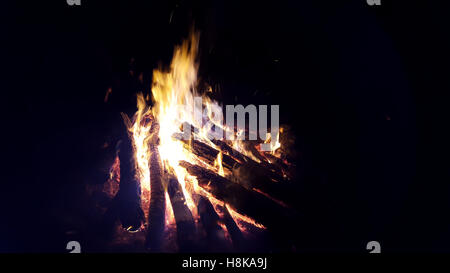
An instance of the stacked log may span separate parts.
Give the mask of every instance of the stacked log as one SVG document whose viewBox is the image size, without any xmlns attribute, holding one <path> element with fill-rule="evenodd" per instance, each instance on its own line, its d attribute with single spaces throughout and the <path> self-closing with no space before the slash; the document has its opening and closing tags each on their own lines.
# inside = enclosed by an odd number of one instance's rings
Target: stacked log
<svg viewBox="0 0 450 273">
<path fill-rule="evenodd" d="M 180 135 L 176 134 L 173 136 L 184 143 L 186 149 L 191 150 L 193 154 L 194 154 L 200 158 L 204 161 L 211 165 L 214 165 L 214 161 L 216 160 L 217 156 L 220 151 L 219 151 L 208 145 L 200 141 L 192 139 L 188 140 L 182 139 Z M 235 165 L 240 163 L 228 155 L 224 154 L 223 153 L 222 162 L 223 167 L 232 170 Z"/>
<path fill-rule="evenodd" d="M 211 142 L 227 155 L 228 155 L 236 160 L 232 161 L 228 159 L 224 159 L 225 163 L 230 162 L 229 166 L 230 165 L 234 165 L 237 161 L 242 164 L 247 163 L 260 167 L 260 171 L 269 176 L 272 180 L 281 181 L 285 178 L 279 173 L 282 173 L 282 166 L 279 164 L 272 164 L 273 160 L 269 163 L 266 157 L 261 154 L 256 148 L 256 145 L 260 143 L 257 141 L 248 141 L 245 148 L 249 150 L 259 161 L 258 162 L 236 150 L 226 143 L 225 141 L 216 139 L 212 139 Z M 199 133 L 199 129 L 192 125 L 184 121 L 183 125 L 183 129 L 190 128 L 190 131 L 186 134 L 193 140 Z M 184 135 L 180 134 L 175 134 L 174 137 L 181 140 Z M 193 144 L 197 145 L 198 141 L 194 141 Z M 185 143 L 190 140 L 183 139 Z"/>
<path fill-rule="evenodd" d="M 169 174 L 168 187 L 168 192 L 172 207 L 176 223 L 177 229 L 177 240 L 179 248 L 181 252 L 190 252 L 196 250 L 196 244 L 197 234 L 194 220 L 192 214 L 187 205 L 185 197 L 180 184 L 175 176 Z"/>
<path fill-rule="evenodd" d="M 195 139 L 184 140 L 179 136 L 173 136 L 184 143 L 186 148 L 207 164 L 214 165 L 219 153 L 222 152 L 222 166 L 228 170 L 227 177 L 223 177 L 213 171 L 184 161 L 179 164 L 191 174 L 196 177 L 199 185 L 213 196 L 227 205 L 222 206 L 216 204 L 216 210 L 219 206 L 218 214 L 208 198 L 194 193 L 200 218 L 200 223 L 207 235 L 209 250 L 218 251 L 226 250 L 224 230 L 227 231 L 236 250 L 245 250 L 245 238 L 227 208 L 228 206 L 238 213 L 249 217 L 273 231 L 282 231 L 292 225 L 288 222 L 293 218 L 292 212 L 285 203 L 279 201 L 288 201 L 292 199 L 290 187 L 281 174 L 284 167 L 282 161 L 271 158 L 270 162 L 252 146 L 261 162 L 258 162 L 234 149 L 223 140 L 212 140 L 212 146 Z M 159 123 L 154 119 L 151 124 L 149 145 L 150 159 L 149 163 L 150 175 L 150 199 L 146 240 L 146 246 L 152 251 L 157 252 L 161 251 L 165 228 L 166 194 L 167 189 L 176 222 L 178 248 L 182 252 L 198 251 L 198 238 L 197 225 L 190 210 L 187 205 L 183 191 L 176 177 L 164 170 L 158 150 L 159 140 Z M 124 228 L 131 231 L 139 229 L 144 219 L 144 215 L 140 206 L 140 187 L 136 172 L 136 165 L 131 137 L 123 137 L 118 154 L 120 161 L 120 175 L 121 179 L 119 192 L 113 201 L 103 220 L 104 226 L 112 226 L 118 214 Z M 192 136 L 199 132 L 193 128 Z M 273 160 L 278 164 L 270 164 Z"/>
<path fill-rule="evenodd" d="M 117 206 L 119 217 L 122 223 L 122 226 L 126 229 L 132 231 L 138 230 L 144 220 L 144 214 L 141 208 L 140 184 L 136 177 L 136 165 L 131 137 L 128 132 L 128 128 L 124 128 L 124 133 L 118 145 L 118 154 L 120 162 L 120 188 L 117 195 L 117 202 L 121 204 Z"/>
<path fill-rule="evenodd" d="M 288 217 L 287 212 L 288 210 L 270 199 L 254 191 L 250 190 L 219 175 L 207 169 L 183 161 L 179 164 L 186 169 L 191 175 L 196 176 L 200 186 L 212 194 L 216 198 L 230 205 L 233 209 L 242 214 L 250 217 L 267 227 L 271 226 L 275 226 Z"/>
<path fill-rule="evenodd" d="M 228 146 L 227 144 L 219 140 L 213 140 L 213 142 L 225 152 L 232 153 L 233 157 L 224 153 L 222 156 L 222 165 L 233 173 L 234 181 L 240 184 L 250 190 L 256 189 L 261 192 L 268 194 L 275 200 L 282 200 L 287 207 L 286 203 L 292 203 L 296 196 L 292 196 L 292 192 L 291 185 L 285 182 L 281 175 L 273 169 L 270 169 L 263 164 L 259 163 Z M 220 151 L 213 148 L 197 140 L 182 140 L 180 135 L 176 135 L 173 137 L 185 143 L 187 149 L 189 149 L 198 157 L 203 161 L 213 166 L 217 156 Z"/>
<path fill-rule="evenodd" d="M 222 211 L 223 213 L 222 220 L 226 227 L 231 238 L 235 250 L 240 251 L 246 251 L 245 239 L 241 231 L 234 220 L 233 219 L 226 206 L 222 206 Z"/>
<path fill-rule="evenodd" d="M 161 249 L 165 224 L 165 187 L 163 179 L 163 170 L 158 150 L 159 138 L 158 134 L 159 132 L 159 124 L 155 121 L 153 121 L 150 131 L 152 136 L 149 143 L 150 157 L 149 165 L 150 171 L 150 198 L 147 233 L 147 247 L 152 251 L 160 251 Z"/>
<path fill-rule="evenodd" d="M 213 205 L 211 203 L 206 197 L 202 196 L 198 196 L 198 209 L 201 223 L 206 234 L 206 241 L 207 245 L 206 247 L 208 252 L 223 252 L 227 250 L 224 230 L 222 228 L 219 224 L 220 218 L 214 209 Z"/>
</svg>

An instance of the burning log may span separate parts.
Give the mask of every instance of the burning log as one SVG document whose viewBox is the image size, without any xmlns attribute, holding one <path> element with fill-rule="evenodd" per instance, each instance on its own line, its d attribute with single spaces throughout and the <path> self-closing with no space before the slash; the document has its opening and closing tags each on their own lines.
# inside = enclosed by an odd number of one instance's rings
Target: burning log
<svg viewBox="0 0 450 273">
<path fill-rule="evenodd" d="M 225 151 L 229 154 L 222 154 L 222 163 L 223 167 L 229 169 L 227 170 L 232 170 L 244 164 L 248 165 L 257 170 L 257 172 L 263 174 L 267 179 L 260 183 L 265 183 L 280 182 L 284 180 L 282 176 L 278 174 L 276 170 L 267 162 L 263 162 L 259 163 L 248 157 L 228 146 L 225 142 L 218 140 L 211 141 L 216 145 L 221 148 L 222 151 Z M 213 148 L 204 143 L 197 140 L 192 139 L 188 140 L 183 140 L 181 134 L 174 134 L 174 138 L 182 141 L 185 145 L 186 149 L 190 149 L 195 155 L 210 165 L 214 165 L 214 161 L 216 160 L 217 156 L 220 151 Z"/>
<path fill-rule="evenodd" d="M 266 157 L 265 157 L 257 150 L 255 146 L 259 142 L 253 141 L 249 142 L 249 145 L 246 145 L 246 149 L 247 149 L 261 162 L 258 162 L 236 150 L 226 143 L 225 141 L 216 139 L 212 139 L 211 142 L 218 147 L 222 151 L 226 153 L 223 159 L 224 167 L 232 166 L 236 164 L 236 161 L 242 164 L 247 163 L 264 168 L 259 172 L 263 172 L 274 180 L 279 181 L 284 180 L 283 176 L 279 175 L 282 171 L 282 167 L 278 164 L 274 164 L 268 162 Z M 199 134 L 199 129 L 192 125 L 184 121 L 183 125 L 183 129 L 190 128 L 189 134 L 191 139 Z M 182 134 L 174 134 L 174 138 L 181 140 L 183 139 Z M 193 142 L 193 146 L 197 145 L 199 141 L 195 140 Z M 218 151 L 212 154 L 217 155 Z M 184 143 L 189 143 L 186 139 Z M 197 148 L 194 147 L 194 153 Z M 200 142 L 200 144 L 207 145 Z M 228 166 L 225 165 L 229 162 Z M 214 148 L 207 146 L 212 149 Z"/>
<path fill-rule="evenodd" d="M 183 252 L 189 251 L 193 251 L 196 247 L 195 242 L 196 236 L 197 238 L 195 223 L 191 212 L 186 204 L 186 200 L 181 187 L 176 177 L 170 176 L 168 184 L 168 192 L 172 207 L 176 223 L 177 229 L 177 239 L 179 248 Z"/>
<path fill-rule="evenodd" d="M 233 170 L 233 181 L 238 183 L 244 187 L 250 190 L 255 190 L 260 193 L 271 199 L 284 207 L 289 207 L 288 204 L 292 204 L 295 199 L 295 195 L 293 193 L 292 186 L 288 183 L 278 182 L 272 178 L 267 176 L 266 172 L 261 172 L 261 168 L 256 165 L 251 163 L 247 163 L 239 166 Z"/>
<path fill-rule="evenodd" d="M 243 163 L 238 162 L 232 157 L 226 154 L 222 154 L 222 165 L 232 171 L 235 181 L 250 190 L 257 188 L 261 193 L 269 194 L 280 204 L 287 207 L 287 205 L 279 200 L 290 203 L 294 198 L 289 184 L 282 183 L 283 179 L 280 175 L 273 170 L 269 169 L 263 164 L 261 164 L 231 148 L 225 142 L 218 140 L 212 140 L 216 145 L 225 151 L 231 153 Z M 200 158 L 211 165 L 213 165 L 219 151 L 197 140 L 190 139 L 190 141 L 182 140 L 186 145 L 192 144 L 188 147 Z M 180 139 L 181 136 L 175 134 L 175 138 Z"/>
<path fill-rule="evenodd" d="M 147 231 L 147 247 L 152 250 L 157 251 L 161 248 L 165 223 L 165 188 L 163 182 L 163 175 L 162 166 L 158 150 L 159 138 L 158 134 L 159 132 L 159 124 L 155 121 L 153 121 L 150 132 L 152 136 L 149 143 L 150 155 L 149 167 L 150 169 L 150 190 L 151 188 L 149 211 L 148 217 L 149 221 Z"/>
<path fill-rule="evenodd" d="M 191 149 L 193 153 L 204 161 L 213 166 L 215 161 L 220 151 L 217 150 L 200 141 L 192 139 L 190 140 L 182 140 L 180 135 L 176 134 L 173 136 L 184 143 L 187 149 Z M 235 165 L 240 163 L 236 161 L 236 160 L 229 156 L 223 153 L 222 161 L 223 167 L 232 170 Z"/>
<path fill-rule="evenodd" d="M 210 141 L 212 142 L 217 146 L 224 152 L 229 155 L 235 158 L 240 162 L 246 162 L 253 159 L 251 159 L 229 146 L 228 144 L 221 140 L 214 139 Z"/>
<path fill-rule="evenodd" d="M 124 134 L 118 146 L 118 154 L 120 162 L 120 188 L 117 194 L 117 198 L 120 205 L 118 208 L 119 217 L 124 228 L 130 231 L 138 230 L 144 220 L 144 214 L 141 208 L 140 190 L 140 186 L 139 182 L 136 178 L 136 164 L 133 152 L 132 140 L 128 134 Z M 128 132 L 128 128 L 124 128 L 123 132 Z M 126 119 L 124 119 L 125 123 Z"/>
<path fill-rule="evenodd" d="M 225 235 L 224 231 L 220 225 L 218 224 L 220 219 L 219 215 L 215 211 L 213 206 L 209 200 L 203 196 L 199 195 L 198 198 L 199 202 L 198 203 L 198 210 L 200 215 L 200 219 L 203 227 L 206 232 L 207 238 L 207 247 L 209 251 L 214 251 L 223 252 L 226 250 L 224 246 L 225 246 Z"/>
<path fill-rule="evenodd" d="M 251 158 L 243 154 L 231 147 L 226 143 L 224 141 L 213 139 L 212 142 L 222 150 L 238 160 L 239 162 L 244 163 L 250 163 L 255 165 L 258 164 L 262 167 L 266 168 L 266 169 L 272 171 L 273 175 L 277 175 L 275 174 L 280 171 L 278 167 L 271 165 L 273 164 L 268 163 L 264 157 L 262 157 L 253 145 L 248 145 L 247 149 L 248 148 L 256 158 L 260 160 L 260 162 L 259 163 L 254 160 Z M 276 177 L 280 180 L 282 180 L 282 178 L 280 177 Z"/>
<path fill-rule="evenodd" d="M 266 162 L 267 159 L 263 156 L 261 154 L 257 149 L 256 146 L 256 144 L 252 145 L 248 145 L 248 148 L 251 153 L 258 159 L 262 162 Z"/>
<path fill-rule="evenodd" d="M 238 160 L 240 163 L 240 165 L 246 165 L 251 166 L 258 169 L 257 172 L 263 174 L 268 177 L 273 181 L 278 182 L 282 182 L 284 179 L 280 173 L 282 173 L 282 169 L 278 166 L 267 162 L 265 158 L 261 156 L 254 146 L 249 145 L 250 150 L 254 150 L 256 152 L 252 152 L 253 156 L 256 153 L 261 157 L 256 157 L 261 160 L 258 162 L 234 149 L 227 144 L 223 141 L 219 140 L 212 140 L 212 142 L 222 150 Z"/>
<path fill-rule="evenodd" d="M 270 193 L 271 197 L 283 206 L 287 206 L 286 204 L 280 201 L 281 199 L 288 202 L 293 200 L 292 191 L 290 185 L 284 182 L 284 178 L 278 173 L 283 173 L 284 170 L 265 161 L 257 162 L 232 148 L 224 142 L 220 140 L 212 140 L 213 143 L 218 146 L 221 150 L 227 152 L 242 163 L 235 163 L 232 171 L 236 182 L 237 182 L 249 189 L 256 189 L 260 192 L 266 194 Z"/>
<path fill-rule="evenodd" d="M 246 250 L 245 241 L 245 239 L 241 231 L 234 220 L 233 219 L 226 206 L 223 206 L 222 209 L 223 214 L 222 219 L 229 233 L 232 240 L 233 245 L 235 249 L 241 251 Z"/>
<path fill-rule="evenodd" d="M 200 186 L 212 194 L 216 198 L 230 205 L 235 210 L 240 213 L 248 216 L 254 219 L 258 222 L 266 226 L 275 226 L 285 220 L 280 219 L 287 217 L 287 210 L 272 200 L 254 191 L 248 189 L 239 184 L 233 182 L 211 171 L 184 161 L 180 161 L 180 166 L 184 167 L 191 175 L 196 176 Z"/>
<path fill-rule="evenodd" d="M 265 156 L 269 161 L 270 159 L 271 164 L 277 166 L 281 169 L 283 174 L 286 173 L 287 173 L 288 176 L 292 177 L 293 175 L 293 165 L 287 163 L 281 158 L 279 158 L 269 153 L 266 153 Z"/>
</svg>

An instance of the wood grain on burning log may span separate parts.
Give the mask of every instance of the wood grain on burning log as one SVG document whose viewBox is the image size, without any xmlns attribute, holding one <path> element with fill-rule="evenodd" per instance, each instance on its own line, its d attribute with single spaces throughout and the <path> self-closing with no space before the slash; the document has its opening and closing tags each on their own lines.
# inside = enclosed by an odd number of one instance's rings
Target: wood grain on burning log
<svg viewBox="0 0 450 273">
<path fill-rule="evenodd" d="M 149 145 L 150 155 L 149 167 L 150 169 L 150 199 L 148 219 L 147 238 L 147 247 L 154 251 L 160 250 L 162 244 L 165 222 L 165 191 L 162 166 L 158 150 L 159 138 L 158 134 L 159 130 L 159 124 L 155 121 L 153 121 L 150 131 L 151 137 Z"/>
<path fill-rule="evenodd" d="M 191 175 L 196 176 L 200 186 L 212 194 L 216 198 L 230 205 L 233 209 L 242 214 L 251 217 L 256 221 L 266 226 L 275 226 L 288 216 L 288 209 L 284 208 L 270 199 L 254 191 L 248 189 L 237 183 L 235 183 L 211 171 L 184 161 L 180 161 L 180 166 L 184 167 Z"/>
<path fill-rule="evenodd" d="M 196 248 L 195 240 L 197 239 L 197 234 L 194 220 L 192 214 L 187 205 L 185 197 L 182 189 L 176 177 L 170 175 L 168 182 L 168 192 L 172 207 L 176 223 L 177 229 L 177 239 L 179 248 L 181 252 L 187 252 L 195 250 Z"/>
</svg>

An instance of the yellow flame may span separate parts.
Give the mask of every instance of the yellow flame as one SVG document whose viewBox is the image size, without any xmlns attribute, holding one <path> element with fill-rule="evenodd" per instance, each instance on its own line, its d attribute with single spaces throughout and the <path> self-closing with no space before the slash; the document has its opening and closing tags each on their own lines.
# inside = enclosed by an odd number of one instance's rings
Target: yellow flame
<svg viewBox="0 0 450 273">
<path fill-rule="evenodd" d="M 202 127 L 202 120 L 197 120 L 194 116 L 194 97 L 199 96 L 196 90 L 198 64 L 196 60 L 198 45 L 198 33 L 192 33 L 189 40 L 183 42 L 181 46 L 175 48 L 173 58 L 169 70 L 157 69 L 153 71 L 152 96 L 154 107 L 148 107 L 143 94 L 137 94 L 137 110 L 129 127 L 130 132 L 133 138 L 137 171 L 137 175 L 141 185 L 143 208 L 148 218 L 148 208 L 150 193 L 150 173 L 149 166 L 150 154 L 149 143 L 151 139 L 150 130 L 152 121 L 156 120 L 159 124 L 159 140 L 158 149 L 163 166 L 166 171 L 176 176 L 184 194 L 187 206 L 197 221 L 199 217 L 193 194 L 200 194 L 207 197 L 214 204 L 225 205 L 200 187 L 196 177 L 189 175 L 185 168 L 179 165 L 180 161 L 185 161 L 208 168 L 222 176 L 226 175 L 222 164 L 223 154 L 219 151 L 213 167 L 201 160 L 191 151 L 191 147 L 173 138 L 174 134 L 181 133 L 185 122 L 191 124 L 200 130 L 196 134 L 199 140 L 214 148 L 218 149 L 207 137 L 209 128 Z M 206 113 L 205 118 L 212 120 L 213 107 L 220 107 L 218 103 L 206 97 L 202 97 Z M 266 228 L 248 217 L 229 209 L 233 219 L 253 224 L 260 228 Z M 166 193 L 166 225 L 174 224 L 174 216 L 169 199 Z M 239 141 L 234 141 L 232 146 L 238 147 L 240 152 L 251 156 Z"/>
<path fill-rule="evenodd" d="M 197 70 L 198 66 L 195 61 L 198 44 L 198 34 L 193 33 L 189 40 L 184 42 L 181 46 L 175 49 L 173 58 L 168 73 L 161 70 L 153 70 L 153 77 L 152 92 L 154 104 L 152 110 L 153 114 L 160 124 L 159 137 L 160 141 L 158 149 L 164 166 L 175 174 L 180 184 L 186 199 L 186 203 L 194 215 L 195 213 L 195 205 L 191 195 L 186 189 L 186 179 L 187 173 L 185 169 L 179 166 L 179 161 L 184 160 L 190 162 L 194 161 L 193 155 L 183 147 L 183 143 L 175 140 L 172 137 L 174 133 L 181 133 L 181 126 L 184 121 L 193 122 L 193 98 L 196 93 L 195 86 L 197 79 Z"/>
<path fill-rule="evenodd" d="M 224 177 L 225 175 L 222 163 L 222 151 L 220 151 L 217 156 L 216 160 L 214 162 L 214 167 L 216 167 L 219 175 Z"/>
<path fill-rule="evenodd" d="M 141 93 L 137 95 L 137 107 L 138 109 L 133 118 L 133 123 L 130 129 L 133 139 L 133 145 L 135 154 L 135 158 L 137 170 L 136 172 L 137 178 L 140 181 L 142 204 L 145 208 L 149 204 L 150 192 L 150 175 L 149 164 L 150 156 L 149 145 L 151 122 L 151 109 L 146 104 L 143 94 Z M 147 216 L 148 210 L 144 210 Z"/>
<path fill-rule="evenodd" d="M 275 141 L 273 142 L 271 138 L 271 133 L 267 133 L 266 136 L 266 141 L 265 139 L 264 143 L 270 143 L 270 153 L 273 155 L 275 155 L 277 150 L 281 147 L 281 143 L 279 142 L 280 130 L 282 133 L 282 129 L 280 129 L 277 133 Z"/>
</svg>

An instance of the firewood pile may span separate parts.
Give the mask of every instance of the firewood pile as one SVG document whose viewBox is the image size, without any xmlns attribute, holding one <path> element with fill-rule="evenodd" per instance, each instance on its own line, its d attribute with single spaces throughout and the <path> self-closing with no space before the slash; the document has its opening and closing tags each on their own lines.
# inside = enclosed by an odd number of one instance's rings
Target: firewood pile
<svg viewBox="0 0 450 273">
<path fill-rule="evenodd" d="M 298 213 L 294 206 L 296 198 L 292 183 L 295 169 L 289 158 L 289 133 L 282 127 L 264 139 L 250 140 L 205 137 L 209 132 L 190 111 L 197 93 L 194 89 L 197 69 L 195 62 L 197 39 L 195 35 L 175 51 L 170 72 L 154 71 L 152 91 L 153 106 L 146 105 L 148 100 L 142 94 L 138 95 L 138 110 L 132 118 L 122 114 L 126 130 L 116 147 L 109 171 L 109 178 L 101 190 L 111 200 L 102 206 L 102 218 L 100 232 L 112 248 L 119 245 L 125 249 L 132 244 L 139 251 L 163 252 L 228 251 L 271 251 L 277 238 L 293 232 Z M 222 111 L 217 102 L 205 97 L 203 105 L 208 111 L 200 120 L 214 120 L 210 113 L 215 109 Z M 250 134 L 255 129 L 233 127 L 233 134 Z M 260 148 L 269 141 L 272 148 L 268 151 Z"/>
</svg>

